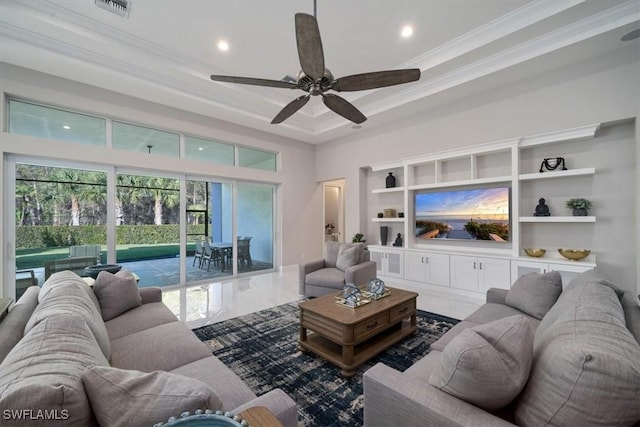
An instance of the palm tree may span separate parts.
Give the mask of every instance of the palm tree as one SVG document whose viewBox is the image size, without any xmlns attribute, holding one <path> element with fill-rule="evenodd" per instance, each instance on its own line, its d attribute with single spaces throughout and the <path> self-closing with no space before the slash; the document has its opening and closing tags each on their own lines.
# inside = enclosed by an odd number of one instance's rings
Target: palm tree
<svg viewBox="0 0 640 427">
<path fill-rule="evenodd" d="M 131 224 L 135 222 L 136 214 L 136 208 L 142 198 L 146 193 L 145 184 L 146 178 L 140 176 L 119 174 L 117 177 L 116 212 L 116 225 Z M 127 219 L 127 209 L 130 212 Z"/>
<path fill-rule="evenodd" d="M 173 208 L 179 204 L 179 199 L 178 182 L 176 179 L 164 178 L 151 178 L 149 182 L 152 194 L 154 198 L 154 225 L 162 225 L 163 221 L 163 207 Z"/>
</svg>

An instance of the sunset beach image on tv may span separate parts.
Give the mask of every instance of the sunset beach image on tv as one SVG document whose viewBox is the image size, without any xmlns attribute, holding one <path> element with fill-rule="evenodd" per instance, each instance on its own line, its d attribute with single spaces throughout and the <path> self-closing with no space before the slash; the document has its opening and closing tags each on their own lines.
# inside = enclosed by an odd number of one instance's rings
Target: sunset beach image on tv
<svg viewBox="0 0 640 427">
<path fill-rule="evenodd" d="M 498 187 L 488 188 L 426 192 L 416 192 L 415 197 L 415 235 L 417 239 L 456 239 L 479 240 L 502 242 L 509 241 L 510 187 Z"/>
</svg>

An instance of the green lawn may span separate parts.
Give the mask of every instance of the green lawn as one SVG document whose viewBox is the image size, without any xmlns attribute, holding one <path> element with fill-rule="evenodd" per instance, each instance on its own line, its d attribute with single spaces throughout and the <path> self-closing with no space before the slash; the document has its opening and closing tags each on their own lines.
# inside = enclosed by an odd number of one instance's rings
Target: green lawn
<svg viewBox="0 0 640 427">
<path fill-rule="evenodd" d="M 179 255 L 179 244 L 151 244 L 129 245 L 118 245 L 117 250 L 117 262 L 170 257 Z M 44 261 L 68 257 L 70 248 L 66 247 L 50 247 L 42 248 L 22 249 L 16 250 L 16 268 L 20 269 L 42 267 Z M 102 263 L 106 263 L 106 246 L 102 245 Z M 187 252 L 192 254 L 194 250 L 194 243 L 187 245 Z"/>
</svg>

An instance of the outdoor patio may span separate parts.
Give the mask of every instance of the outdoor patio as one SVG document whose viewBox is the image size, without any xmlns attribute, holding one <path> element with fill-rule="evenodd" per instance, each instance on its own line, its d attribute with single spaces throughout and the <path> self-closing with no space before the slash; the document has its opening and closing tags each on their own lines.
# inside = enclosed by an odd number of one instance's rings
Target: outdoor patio
<svg viewBox="0 0 640 427">
<path fill-rule="evenodd" d="M 159 258 L 118 263 L 125 269 L 132 271 L 140 278 L 138 287 L 162 286 L 160 287 L 178 285 L 180 281 L 179 274 L 179 264 L 180 260 L 177 256 L 169 258 Z M 187 257 L 186 270 L 186 274 L 187 282 L 196 282 L 221 278 L 230 276 L 234 273 L 229 266 L 223 271 L 218 267 L 212 264 L 207 272 L 207 268 L 198 268 L 198 261 L 194 267 L 193 256 Z M 244 273 L 272 269 L 272 264 L 254 260 L 251 268 L 244 265 L 238 269 L 238 273 Z M 35 276 L 40 286 L 44 283 L 44 267 L 33 268 Z"/>
</svg>

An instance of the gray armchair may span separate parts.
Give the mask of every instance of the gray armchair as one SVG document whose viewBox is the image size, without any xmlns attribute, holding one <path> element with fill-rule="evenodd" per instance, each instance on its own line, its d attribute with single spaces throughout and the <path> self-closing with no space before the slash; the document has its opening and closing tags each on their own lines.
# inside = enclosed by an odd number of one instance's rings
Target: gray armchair
<svg viewBox="0 0 640 427">
<path fill-rule="evenodd" d="M 364 243 L 344 243 L 329 241 L 325 243 L 325 258 L 298 265 L 299 281 L 299 293 L 309 297 L 316 297 L 331 293 L 336 293 L 343 289 L 345 283 L 353 283 L 357 285 L 364 285 L 372 278 L 376 278 L 376 263 L 370 260 L 370 255 Z"/>
</svg>

